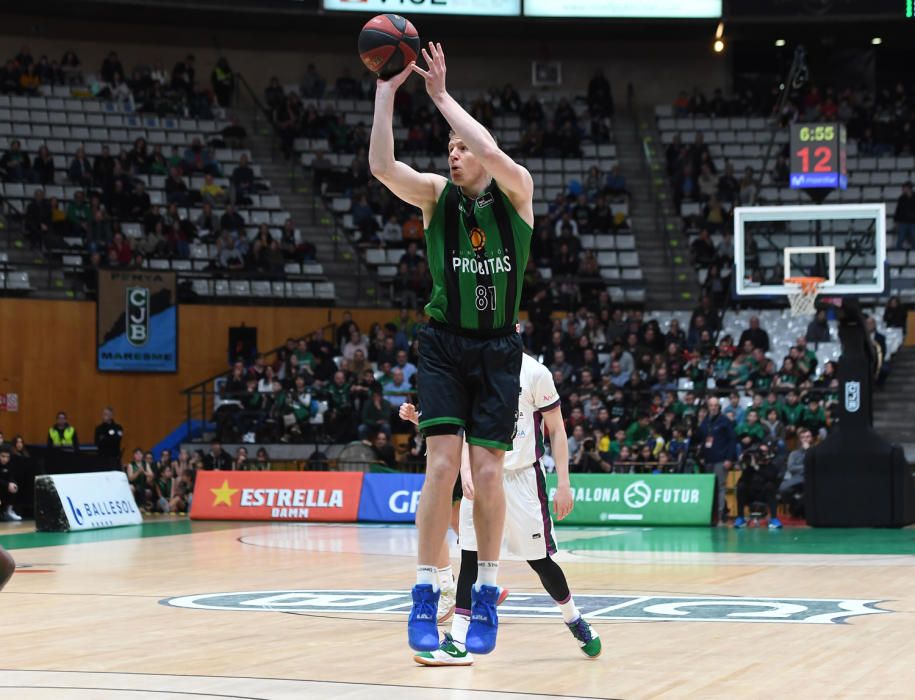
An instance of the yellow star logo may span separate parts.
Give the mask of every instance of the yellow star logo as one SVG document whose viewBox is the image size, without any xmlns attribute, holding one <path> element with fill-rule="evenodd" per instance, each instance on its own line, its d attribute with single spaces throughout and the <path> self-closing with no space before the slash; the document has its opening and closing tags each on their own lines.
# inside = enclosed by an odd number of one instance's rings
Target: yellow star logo
<svg viewBox="0 0 915 700">
<path fill-rule="evenodd" d="M 230 488 L 227 480 L 224 480 L 222 486 L 219 488 L 211 488 L 210 490 L 216 497 L 213 503 L 213 507 L 222 504 L 232 507 L 232 496 L 237 493 L 239 489 Z"/>
</svg>

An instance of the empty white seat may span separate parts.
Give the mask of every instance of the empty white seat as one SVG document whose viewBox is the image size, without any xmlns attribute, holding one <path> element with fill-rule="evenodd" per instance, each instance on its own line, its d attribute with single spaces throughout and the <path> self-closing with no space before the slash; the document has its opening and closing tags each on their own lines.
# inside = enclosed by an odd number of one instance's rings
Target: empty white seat
<svg viewBox="0 0 915 700">
<path fill-rule="evenodd" d="M 230 294 L 233 296 L 242 297 L 251 296 L 251 286 L 249 280 L 232 280 L 230 283 Z"/>
<path fill-rule="evenodd" d="M 207 296 L 212 293 L 210 280 L 200 279 L 194 279 L 192 282 L 192 290 L 198 295 L 203 296 Z"/>
<path fill-rule="evenodd" d="M 259 280 L 251 282 L 251 292 L 254 297 L 268 297 L 272 296 L 272 291 L 271 282 Z"/>
<path fill-rule="evenodd" d="M 370 248 L 366 250 L 365 260 L 367 264 L 375 266 L 386 264 L 385 250 L 374 248 Z"/>
<path fill-rule="evenodd" d="M 31 289 L 28 272 L 12 271 L 7 273 L 6 278 L 6 285 L 8 289 L 23 290 Z"/>
<path fill-rule="evenodd" d="M 617 252 L 599 252 L 597 256 L 597 262 L 600 267 L 616 267 L 618 264 Z"/>
<path fill-rule="evenodd" d="M 638 267 L 639 263 L 638 253 L 634 252 L 619 252 L 619 264 L 623 267 Z"/>
<path fill-rule="evenodd" d="M 322 299 L 335 299 L 335 290 L 333 282 L 319 282 L 314 285 L 315 297 Z"/>
<path fill-rule="evenodd" d="M 124 235 L 129 238 L 140 238 L 144 235 L 142 226 L 140 223 L 130 222 L 123 222 L 121 225 L 121 230 Z"/>
</svg>

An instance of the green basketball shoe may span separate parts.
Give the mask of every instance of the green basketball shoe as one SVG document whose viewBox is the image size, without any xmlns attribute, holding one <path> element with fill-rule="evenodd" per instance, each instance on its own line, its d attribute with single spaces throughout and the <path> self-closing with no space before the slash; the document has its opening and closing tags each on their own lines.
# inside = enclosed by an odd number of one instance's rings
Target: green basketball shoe
<svg viewBox="0 0 915 700">
<path fill-rule="evenodd" d="M 416 663 L 429 666 L 469 666 L 473 664 L 473 655 L 465 650 L 461 650 L 454 642 L 451 634 L 445 633 L 439 649 L 429 652 L 422 652 L 415 654 L 413 658 Z"/>
<path fill-rule="evenodd" d="M 593 629 L 590 624 L 581 617 L 570 623 L 566 623 L 575 638 L 579 643 L 582 652 L 589 658 L 596 658 L 600 655 L 602 648 L 600 639 L 598 635 Z"/>
</svg>

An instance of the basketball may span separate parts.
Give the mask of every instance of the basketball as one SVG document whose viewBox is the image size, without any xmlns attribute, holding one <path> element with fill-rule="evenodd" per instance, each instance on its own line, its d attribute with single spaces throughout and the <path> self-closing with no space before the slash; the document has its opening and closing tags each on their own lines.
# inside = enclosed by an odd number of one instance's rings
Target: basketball
<svg viewBox="0 0 915 700">
<path fill-rule="evenodd" d="M 397 14 L 388 13 L 375 16 L 365 24 L 360 33 L 358 41 L 358 49 L 360 57 L 367 68 L 378 75 L 382 79 L 386 80 L 400 72 L 411 62 L 416 60 L 419 52 L 420 42 L 417 30 L 409 20 Z"/>
</svg>

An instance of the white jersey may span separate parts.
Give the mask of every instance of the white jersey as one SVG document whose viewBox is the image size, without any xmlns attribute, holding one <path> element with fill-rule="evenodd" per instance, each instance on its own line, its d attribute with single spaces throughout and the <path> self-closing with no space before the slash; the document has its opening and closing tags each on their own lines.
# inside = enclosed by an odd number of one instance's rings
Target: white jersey
<svg viewBox="0 0 915 700">
<path fill-rule="evenodd" d="M 520 377 L 520 392 L 518 406 L 518 416 L 512 450 L 505 453 L 504 470 L 516 470 L 535 465 L 543 455 L 543 413 L 558 406 L 560 401 L 559 395 L 549 370 L 530 356 L 524 353 Z"/>
</svg>

